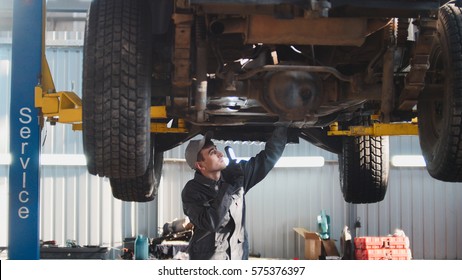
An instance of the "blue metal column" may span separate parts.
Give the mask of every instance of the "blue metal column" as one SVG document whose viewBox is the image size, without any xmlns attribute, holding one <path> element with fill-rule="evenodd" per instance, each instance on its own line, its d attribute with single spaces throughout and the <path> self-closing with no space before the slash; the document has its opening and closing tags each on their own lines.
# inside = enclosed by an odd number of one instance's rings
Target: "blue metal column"
<svg viewBox="0 0 462 280">
<path fill-rule="evenodd" d="M 34 88 L 38 83 L 41 71 L 42 35 L 42 27 L 44 0 L 15 0 L 13 6 L 12 68 L 11 83 L 10 128 L 10 152 L 12 156 L 12 160 L 9 171 L 9 229 L 8 258 L 18 260 L 31 260 L 40 258 L 39 229 L 39 180 L 40 128 L 38 118 L 38 111 L 34 106 Z"/>
</svg>

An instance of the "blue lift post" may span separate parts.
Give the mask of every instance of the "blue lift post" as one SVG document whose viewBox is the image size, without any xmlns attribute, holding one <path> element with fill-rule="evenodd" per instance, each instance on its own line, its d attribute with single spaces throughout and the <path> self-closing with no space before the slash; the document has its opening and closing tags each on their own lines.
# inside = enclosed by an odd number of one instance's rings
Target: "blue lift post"
<svg viewBox="0 0 462 280">
<path fill-rule="evenodd" d="M 41 58 L 43 44 L 42 40 L 45 0 L 15 0 L 13 4 L 12 68 L 11 81 L 10 128 L 10 151 L 12 159 L 9 171 L 9 227 L 8 258 L 14 260 L 32 260 L 40 258 L 39 222 L 39 212 L 40 168 L 39 164 L 40 148 L 40 136 L 41 132 L 37 110 L 34 106 L 34 89 L 39 82 L 41 71 Z"/>
</svg>

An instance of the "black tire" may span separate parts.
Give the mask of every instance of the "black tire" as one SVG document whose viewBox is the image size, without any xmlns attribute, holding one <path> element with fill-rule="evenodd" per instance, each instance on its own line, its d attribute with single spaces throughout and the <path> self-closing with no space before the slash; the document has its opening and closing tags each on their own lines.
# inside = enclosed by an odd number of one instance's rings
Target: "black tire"
<svg viewBox="0 0 462 280">
<path fill-rule="evenodd" d="M 83 146 L 87 161 L 88 170 L 91 174 L 113 178 L 131 178 L 141 176 L 146 173 L 149 160 L 150 134 L 151 70 L 151 28 L 149 6 L 146 1 L 128 0 L 94 0 L 91 5 L 87 25 L 84 49 L 83 74 Z"/>
<path fill-rule="evenodd" d="M 385 136 L 379 137 L 359 136 L 357 137 L 344 137 L 342 152 L 339 156 L 339 169 L 341 190 L 345 201 L 351 203 L 357 204 L 364 203 L 375 203 L 383 200 L 387 191 L 389 172 L 389 137 Z"/>
<path fill-rule="evenodd" d="M 462 58 L 462 16 L 461 9 L 452 3 L 442 6 L 439 12 L 437 30 L 438 35 L 435 40 L 430 59 L 430 68 L 427 73 L 426 84 L 437 84 L 442 85 L 444 89 L 440 96 L 428 96 L 420 95 L 418 103 L 418 122 L 420 146 L 426 163 L 426 167 L 430 175 L 436 179 L 451 182 L 462 182 Z"/>
<path fill-rule="evenodd" d="M 144 202 L 148 202 L 154 200 L 157 195 L 157 193 L 161 178 L 163 163 L 163 152 L 157 152 L 153 149 L 152 157 L 149 162 L 146 172 L 141 176 L 133 178 L 110 178 L 110 184 L 112 189 L 112 193 L 115 198 L 123 201 Z"/>
</svg>

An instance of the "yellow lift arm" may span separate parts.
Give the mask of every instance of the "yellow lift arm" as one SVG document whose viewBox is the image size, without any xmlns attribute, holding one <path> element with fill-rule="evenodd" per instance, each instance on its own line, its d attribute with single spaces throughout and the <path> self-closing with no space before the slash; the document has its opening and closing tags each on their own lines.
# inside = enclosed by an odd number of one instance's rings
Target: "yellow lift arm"
<svg viewBox="0 0 462 280">
<path fill-rule="evenodd" d="M 73 92 L 67 92 L 45 93 L 40 85 L 35 87 L 35 106 L 41 108 L 42 116 L 52 123 L 67 123 L 72 124 L 72 130 L 82 130 L 82 103 L 80 97 Z M 326 133 L 330 136 L 387 136 L 410 135 L 418 135 L 417 120 L 407 123 L 373 123 L 372 126 L 352 126 L 347 130 L 339 130 L 337 121 L 330 125 L 330 130 Z M 151 132 L 154 133 L 187 133 L 187 129 L 184 120 L 179 119 L 176 128 L 169 125 L 165 106 L 151 106 Z"/>
<path fill-rule="evenodd" d="M 388 136 L 411 135 L 418 135 L 418 130 L 417 121 L 413 120 L 412 122 L 408 123 L 373 123 L 372 126 L 352 126 L 347 130 L 338 130 L 338 123 L 336 122 L 330 125 L 330 130 L 326 133 L 330 136 L 375 136 L 373 137 L 382 136 Z"/>
<path fill-rule="evenodd" d="M 71 123 L 73 126 L 73 130 L 81 130 L 82 116 L 82 105 L 81 100 L 75 93 L 71 92 L 44 93 L 41 86 L 35 86 L 35 107 L 41 108 L 42 117 L 47 119 L 48 122 L 54 123 L 58 122 L 63 123 Z"/>
</svg>

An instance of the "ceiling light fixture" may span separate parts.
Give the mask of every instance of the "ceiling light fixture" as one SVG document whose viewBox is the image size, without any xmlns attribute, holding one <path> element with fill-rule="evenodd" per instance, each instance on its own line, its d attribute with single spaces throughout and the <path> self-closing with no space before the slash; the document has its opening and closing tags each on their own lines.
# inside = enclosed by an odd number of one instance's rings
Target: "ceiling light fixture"
<svg viewBox="0 0 462 280">
<path fill-rule="evenodd" d="M 391 165 L 395 167 L 425 167 L 426 165 L 425 161 L 422 155 L 396 155 L 391 157 Z"/>
</svg>

